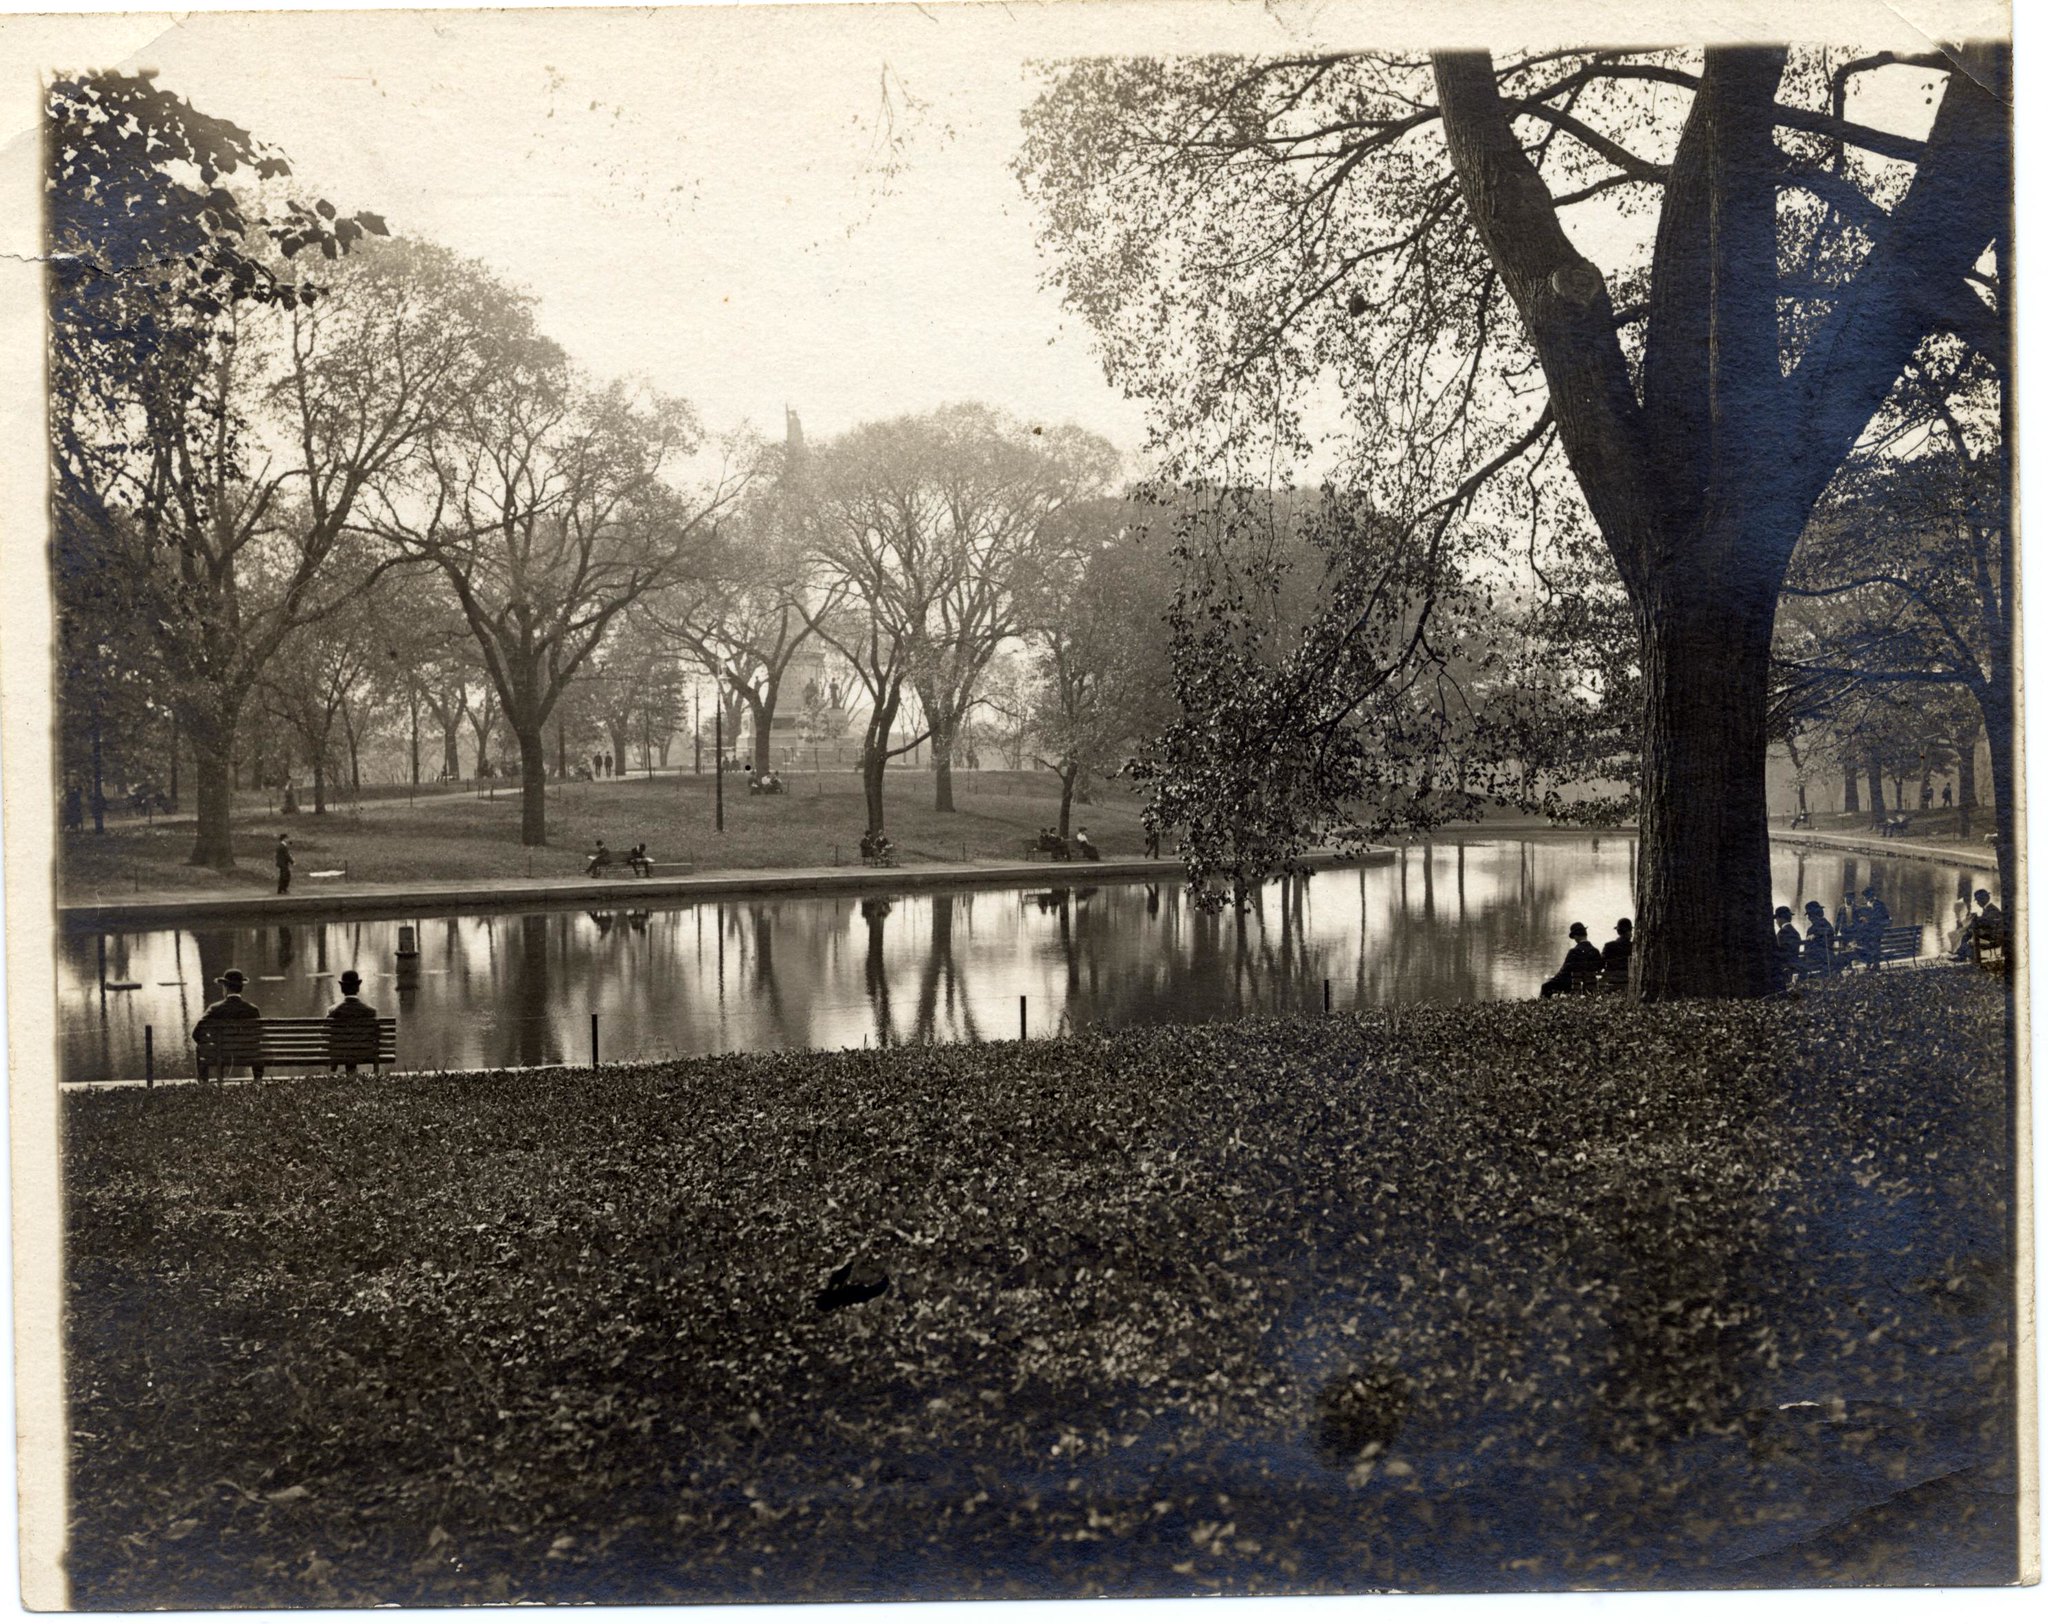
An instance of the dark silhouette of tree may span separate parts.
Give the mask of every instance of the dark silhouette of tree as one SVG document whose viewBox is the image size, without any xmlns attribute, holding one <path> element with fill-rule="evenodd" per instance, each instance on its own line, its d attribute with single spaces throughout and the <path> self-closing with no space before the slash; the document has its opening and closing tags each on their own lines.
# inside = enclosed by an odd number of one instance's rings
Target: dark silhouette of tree
<svg viewBox="0 0 2048 1624">
<path fill-rule="evenodd" d="M 283 640 L 333 607 L 322 579 L 343 538 L 361 478 L 393 453 L 415 427 L 414 398 L 403 393 L 362 424 L 348 467 L 311 466 L 302 430 L 323 399 L 315 385 L 285 403 L 280 449 L 251 432 L 280 374 L 296 370 L 321 287 L 292 273 L 290 261 L 310 249 L 332 262 L 386 227 L 376 214 L 340 215 L 330 203 L 285 200 L 265 210 L 227 187 L 230 180 L 279 183 L 291 173 L 283 157 L 235 125 L 203 115 L 144 75 L 105 73 L 57 79 L 46 99 L 52 461 L 59 578 L 118 577 L 122 622 L 148 638 L 151 671 L 195 755 L 198 821 L 192 864 L 232 868 L 230 777 L 237 725 L 252 686 Z M 275 509 L 287 492 L 310 505 L 310 523 L 279 527 Z"/>
<path fill-rule="evenodd" d="M 1382 512 L 1407 523 L 1437 502 L 1468 507 L 1555 441 L 1628 596 L 1643 692 L 1636 990 L 1640 996 L 1760 995 L 1771 990 L 1765 785 L 1772 622 L 1788 562 L 1809 515 L 1908 365 L 1944 335 L 2002 357 L 2007 312 L 1987 304 L 1983 262 L 2006 228 L 2010 190 L 2008 49 L 1984 44 L 1908 57 L 1753 46 L 1678 52 L 1547 52 L 1496 62 L 1488 53 L 1091 60 L 1059 64 L 1029 117 L 1019 172 L 1040 206 L 1059 282 L 1096 331 L 1114 381 L 1154 399 L 1163 442 L 1190 453 L 1308 450 L 1310 384 L 1340 388 L 1360 452 L 1358 480 Z M 1925 134 L 1877 128 L 1848 117 L 1848 96 L 1865 74 L 1911 71 L 1945 79 Z M 1563 228 L 1568 211 L 1594 202 L 1657 219 L 1641 255 L 1603 276 Z M 1541 406 L 1517 386 L 1540 375 Z"/>
</svg>

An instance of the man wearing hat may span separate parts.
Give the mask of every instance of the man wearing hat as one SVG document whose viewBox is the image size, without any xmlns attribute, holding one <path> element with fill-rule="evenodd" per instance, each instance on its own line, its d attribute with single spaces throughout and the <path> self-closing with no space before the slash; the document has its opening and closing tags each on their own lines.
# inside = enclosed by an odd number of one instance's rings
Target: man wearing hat
<svg viewBox="0 0 2048 1624">
<path fill-rule="evenodd" d="M 339 988 L 344 997 L 328 1013 L 327 1019 L 332 1022 L 365 1025 L 373 1032 L 377 1016 L 374 1007 L 367 1004 L 359 996 L 362 984 L 361 976 L 352 969 L 340 973 Z M 344 1071 L 353 1074 L 356 1069 L 356 1062 L 344 1062 Z M 366 1036 L 365 1040 L 374 1054 L 374 1036 Z"/>
<path fill-rule="evenodd" d="M 239 969 L 229 968 L 218 978 L 225 995 L 205 1010 L 193 1033 L 196 1044 L 211 1024 L 261 1019 L 260 1008 L 242 997 L 242 990 L 246 983 L 246 976 Z M 260 1080 L 263 1072 L 260 1066 L 251 1066 L 252 1079 Z M 199 1081 L 207 1080 L 203 1059 L 199 1066 Z"/>
<path fill-rule="evenodd" d="M 288 836 L 280 832 L 275 850 L 275 861 L 277 873 L 277 894 L 282 895 L 288 893 L 293 865 L 293 857 Z"/>
<path fill-rule="evenodd" d="M 1600 950 L 1590 943 L 1586 926 L 1580 922 L 1573 922 L 1567 932 L 1573 944 L 1566 956 L 1558 974 L 1542 984 L 1539 995 L 1544 998 L 1571 992 L 1575 976 L 1582 975 L 1592 976 L 1601 973 L 1603 962 Z"/>
</svg>

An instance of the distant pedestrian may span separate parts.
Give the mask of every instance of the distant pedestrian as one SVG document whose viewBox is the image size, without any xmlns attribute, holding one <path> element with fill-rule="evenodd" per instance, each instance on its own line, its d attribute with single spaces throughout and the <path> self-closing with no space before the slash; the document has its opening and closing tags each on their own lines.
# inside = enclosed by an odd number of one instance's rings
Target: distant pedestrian
<svg viewBox="0 0 2048 1624">
<path fill-rule="evenodd" d="M 83 826 L 83 798 L 81 788 L 75 780 L 67 784 L 63 799 L 63 827 L 68 832 L 81 831 Z"/>
<path fill-rule="evenodd" d="M 1570 992 L 1576 977 L 1598 975 L 1603 963 L 1601 952 L 1590 943 L 1586 925 L 1574 921 L 1567 930 L 1572 944 L 1558 973 L 1541 985 L 1539 996 L 1543 998 Z"/>
<path fill-rule="evenodd" d="M 1944 809 L 1952 809 L 1954 804 L 1954 795 L 1952 783 L 1945 782 L 1943 786 L 1941 800 Z"/>
<path fill-rule="evenodd" d="M 1632 920 L 1625 917 L 1616 921 L 1616 938 L 1605 944 L 1601 951 L 1603 978 L 1610 986 L 1623 987 L 1627 985 L 1633 945 Z"/>
<path fill-rule="evenodd" d="M 603 757 L 601 753 L 593 753 L 591 760 L 591 768 L 593 778 L 601 777 L 603 770 Z"/>
<path fill-rule="evenodd" d="M 277 876 L 277 895 L 284 895 L 289 891 L 294 860 L 288 835 L 280 834 L 277 840 L 274 857 Z"/>
<path fill-rule="evenodd" d="M 1158 859 L 1160 851 L 1161 839 L 1159 831 L 1155 827 L 1147 826 L 1145 834 L 1144 850 L 1147 859 Z"/>
<path fill-rule="evenodd" d="M 246 977 L 239 969 L 229 968 L 217 979 L 224 996 L 205 1010 L 193 1031 L 195 1045 L 199 1045 L 209 1030 L 239 1022 L 260 1020 L 261 1008 L 242 997 L 242 990 L 246 984 Z M 202 1057 L 198 1064 L 198 1081 L 208 1080 L 203 1047 L 199 1051 Z M 251 1065 L 252 1079 L 261 1080 L 262 1067 Z M 221 1071 L 224 1078 L 227 1067 L 224 1063 Z"/>
<path fill-rule="evenodd" d="M 609 777 L 615 776 L 614 757 L 611 752 L 605 752 L 603 756 L 604 770 L 604 776 Z"/>
</svg>

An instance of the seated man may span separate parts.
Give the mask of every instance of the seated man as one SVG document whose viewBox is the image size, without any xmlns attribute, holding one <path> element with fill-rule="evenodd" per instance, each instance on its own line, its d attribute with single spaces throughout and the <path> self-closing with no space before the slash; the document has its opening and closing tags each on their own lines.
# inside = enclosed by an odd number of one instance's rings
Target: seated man
<svg viewBox="0 0 2048 1624">
<path fill-rule="evenodd" d="M 651 877 L 651 862 L 645 841 L 634 845 L 628 856 L 628 865 L 638 877 Z"/>
<path fill-rule="evenodd" d="M 1603 946 L 1601 952 L 1603 981 L 1611 989 L 1625 989 L 1628 983 L 1630 962 L 1632 955 L 1632 920 L 1625 917 L 1616 921 L 1616 938 Z"/>
<path fill-rule="evenodd" d="M 1811 899 L 1804 907 L 1808 925 L 1805 931 L 1803 973 L 1810 975 L 1827 975 L 1835 968 L 1835 931 L 1821 903 Z"/>
<path fill-rule="evenodd" d="M 1873 967 L 1878 961 L 1883 933 L 1891 927 L 1891 915 L 1874 887 L 1865 887 L 1861 895 L 1861 902 L 1856 911 L 1859 953 Z"/>
<path fill-rule="evenodd" d="M 864 831 L 859 844 L 860 855 L 864 864 L 874 861 L 876 836 L 875 832 L 871 827 Z"/>
<path fill-rule="evenodd" d="M 2006 945 L 2006 922 L 2002 911 L 1992 899 L 1988 891 L 1980 888 L 1974 892 L 1977 913 L 1964 930 L 1957 957 L 1968 960 L 1978 959 L 1986 951 L 2003 951 Z"/>
<path fill-rule="evenodd" d="M 1073 844 L 1075 849 L 1085 861 L 1101 861 L 1101 853 L 1089 836 L 1084 825 L 1076 833 Z"/>
<path fill-rule="evenodd" d="M 595 852 L 591 855 L 586 871 L 587 876 L 596 877 L 601 870 L 611 865 L 613 859 L 605 842 L 601 838 L 595 842 Z"/>
<path fill-rule="evenodd" d="M 224 1024 L 260 1020 L 261 1009 L 241 996 L 247 979 L 241 970 L 230 968 L 217 979 L 225 994 L 220 1000 L 207 1008 L 193 1030 L 195 1045 L 200 1043 L 203 1035 Z M 198 1081 L 207 1081 L 207 1071 L 202 1049 L 198 1067 Z M 262 1080 L 262 1067 L 251 1065 L 252 1080 Z M 223 1079 L 228 1068 L 224 1063 L 222 1070 Z"/>
<path fill-rule="evenodd" d="M 366 1026 L 367 1030 L 348 1046 L 352 1051 L 359 1048 L 366 1059 L 374 1060 L 376 1045 L 376 1011 L 359 997 L 362 984 L 360 975 L 352 969 L 340 974 L 338 985 L 343 997 L 328 1013 L 328 1021 L 351 1026 Z M 343 1062 L 343 1070 L 352 1075 L 357 1070 L 357 1060 L 350 1059 Z"/>
<path fill-rule="evenodd" d="M 1803 943 L 1799 930 L 1793 922 L 1792 910 L 1785 905 L 1775 909 L 1774 918 L 1775 927 L 1774 938 L 1776 963 L 1781 983 L 1788 984 L 1798 974 L 1802 957 Z"/>
<path fill-rule="evenodd" d="M 1589 942 L 1587 929 L 1583 923 L 1573 922 L 1567 932 L 1573 944 L 1569 950 L 1558 973 L 1541 985 L 1539 996 L 1545 998 L 1571 991 L 1576 977 L 1597 975 L 1602 969 L 1602 954 Z"/>
</svg>

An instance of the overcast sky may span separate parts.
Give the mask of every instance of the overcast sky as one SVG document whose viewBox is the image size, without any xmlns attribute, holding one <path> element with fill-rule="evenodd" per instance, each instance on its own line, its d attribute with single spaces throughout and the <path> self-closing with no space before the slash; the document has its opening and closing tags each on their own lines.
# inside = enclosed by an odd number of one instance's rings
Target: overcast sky
<svg viewBox="0 0 2048 1624">
<path fill-rule="evenodd" d="M 791 404 L 815 437 L 870 419 L 976 397 L 1035 420 L 1079 422 L 1133 451 L 1143 439 L 1143 411 L 1107 387 L 1084 332 L 1042 286 L 1026 204 L 1009 169 L 1030 87 L 1015 56 L 936 51 L 902 28 L 843 11 L 794 17 L 749 44 L 731 19 L 690 15 L 434 14 L 192 18 L 158 36 L 123 65 L 159 68 L 165 86 L 282 148 L 304 189 L 473 255 L 540 296 L 544 328 L 599 374 L 639 373 L 694 400 L 714 428 L 745 420 L 773 435 Z"/>
<path fill-rule="evenodd" d="M 1202 29 L 1156 26 L 1180 15 L 1147 7 L 814 8 L 778 11 L 190 14 L 175 23 L 133 18 L 67 25 L 89 58 L 46 65 L 149 67 L 203 111 L 233 119 L 285 151 L 304 190 L 474 256 L 539 296 L 545 329 L 599 375 L 639 374 L 696 402 L 711 427 L 780 432 L 784 405 L 794 406 L 815 438 L 872 418 L 979 398 L 1033 420 L 1078 422 L 1134 453 L 1144 440 L 1144 410 L 1106 385 L 1085 330 L 1044 286 L 1029 209 L 1010 169 L 1032 87 L 1027 55 L 1129 46 L 1134 12 L 1152 48 L 1288 49 L 1298 28 L 1391 11 L 1395 29 L 1512 44 L 1512 23 L 1544 12 L 1479 3 L 1432 15 L 1386 6 L 1209 8 Z M 1602 7 L 1601 38 L 1626 31 L 1622 10 Z M 1757 1 L 1728 0 L 1733 27 Z"/>
</svg>

